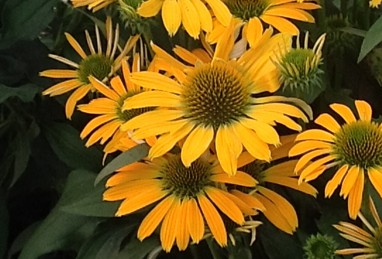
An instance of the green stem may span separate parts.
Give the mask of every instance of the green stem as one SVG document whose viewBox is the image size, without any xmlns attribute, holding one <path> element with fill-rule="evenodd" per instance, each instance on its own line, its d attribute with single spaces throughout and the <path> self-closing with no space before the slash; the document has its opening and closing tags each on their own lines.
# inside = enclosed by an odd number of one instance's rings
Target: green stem
<svg viewBox="0 0 382 259">
<path fill-rule="evenodd" d="M 207 240 L 206 240 L 213 258 L 216 259 L 221 259 L 221 257 L 216 249 L 216 245 L 212 242 L 215 242 L 211 239 L 213 238 L 207 238 Z"/>
</svg>

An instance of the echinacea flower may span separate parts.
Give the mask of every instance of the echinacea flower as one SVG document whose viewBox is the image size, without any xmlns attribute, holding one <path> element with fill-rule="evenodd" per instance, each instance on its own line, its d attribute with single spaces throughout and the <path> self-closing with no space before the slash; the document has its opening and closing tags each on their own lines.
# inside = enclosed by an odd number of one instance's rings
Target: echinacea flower
<svg viewBox="0 0 382 259">
<path fill-rule="evenodd" d="M 212 30 L 212 17 L 211 10 L 219 22 L 225 26 L 229 24 L 231 17 L 231 15 L 228 9 L 221 0 L 147 0 L 141 4 L 141 5 L 138 9 L 138 14 L 144 17 L 152 17 L 156 15 L 161 11 L 162 20 L 167 31 L 172 36 L 176 33 L 181 25 L 183 25 L 188 34 L 194 38 L 198 38 L 201 30 L 208 32 Z"/>
<path fill-rule="evenodd" d="M 313 48 L 309 48 L 308 39 L 309 41 L 309 33 L 306 32 L 303 47 L 300 47 L 299 36 L 297 38 L 297 45 L 295 48 L 281 49 L 275 62 L 280 71 L 280 80 L 282 84 L 282 88 L 280 89 L 283 95 L 295 97 L 302 99 L 310 103 L 314 100 L 323 89 L 323 85 L 321 77 L 324 71 L 319 67 L 322 63 L 322 49 L 325 39 L 325 34 L 321 35 L 314 44 Z"/>
<path fill-rule="evenodd" d="M 304 182 L 298 185 L 298 176 L 294 172 L 294 168 L 298 160 L 291 160 L 277 163 L 277 160 L 286 157 L 291 144 L 295 136 L 290 136 L 284 137 L 284 148 L 282 144 L 280 149 L 276 148 L 272 151 L 272 155 L 274 158 L 271 164 L 267 163 L 266 161 L 256 160 L 246 152 L 244 152 L 239 156 L 238 163 L 238 172 L 244 172 L 255 178 L 258 182 L 257 186 L 249 193 L 262 203 L 263 209 L 261 211 L 268 220 L 279 229 L 289 234 L 292 234 L 298 226 L 298 221 L 297 214 L 294 208 L 287 199 L 282 196 L 274 189 L 269 188 L 269 184 L 273 184 L 296 190 L 315 197 L 318 191 L 312 186 Z M 245 197 L 239 191 L 234 189 L 230 192 L 239 197 Z"/>
<path fill-rule="evenodd" d="M 365 178 L 367 177 L 382 198 L 382 129 L 379 123 L 372 122 L 372 110 L 369 104 L 364 101 L 356 100 L 355 105 L 358 115 L 358 120 L 349 107 L 345 105 L 336 103 L 329 106 L 340 116 L 341 116 L 345 123 L 341 125 L 330 115 L 326 113 L 320 115 L 314 122 L 326 129 L 313 129 L 307 130 L 299 134 L 296 139 L 297 143 L 290 151 L 289 156 L 303 155 L 299 160 L 294 171 L 300 174 L 299 182 L 314 180 L 330 168 L 334 168 L 336 171 L 331 180 L 327 182 L 325 189 L 325 197 L 331 197 L 335 190 L 341 185 L 340 194 L 344 199 L 348 199 L 348 211 L 350 218 L 355 219 L 361 207 Z"/>
<path fill-rule="evenodd" d="M 135 109 L 122 111 L 122 106 L 125 100 L 143 91 L 140 87 L 131 82 L 129 77 L 131 72 L 126 60 L 122 63 L 123 81 L 119 75 L 110 80 L 110 87 L 91 76 L 89 79 L 92 84 L 99 93 L 104 96 L 92 100 L 90 103 L 77 106 L 79 110 L 85 113 L 99 115 L 90 121 L 89 121 L 82 131 L 80 137 L 83 138 L 89 137 L 85 145 L 88 147 L 99 141 L 103 145 L 112 138 L 113 142 L 104 149 L 107 156 L 107 154 L 120 149 L 121 145 L 125 146 L 128 149 L 142 142 L 131 139 L 131 138 L 128 132 L 122 132 L 120 129 L 121 125 L 136 116 L 151 110 L 150 108 Z M 132 66 L 132 72 L 139 71 L 139 55 L 135 54 Z"/>
<path fill-rule="evenodd" d="M 317 235 L 313 235 L 309 236 L 305 242 L 305 244 L 303 248 L 304 250 L 304 258 L 309 259 L 334 259 L 338 258 L 338 257 L 335 252 L 338 247 L 338 243 L 330 236 L 325 234 L 325 235 L 318 233 Z"/>
<path fill-rule="evenodd" d="M 222 34 L 227 33 L 231 34 L 238 30 L 242 31 L 242 37 L 248 41 L 251 48 L 263 32 L 263 24 L 268 24 L 276 29 L 280 32 L 295 35 L 299 35 L 299 29 L 291 22 L 287 19 L 290 19 L 312 23 L 314 23 L 314 17 L 306 11 L 320 8 L 321 7 L 313 2 L 308 2 L 300 3 L 295 0 L 259 0 L 255 1 L 247 0 L 223 0 L 230 11 L 232 15 L 231 26 L 228 30 L 226 29 L 227 25 L 222 24 L 218 21 L 214 21 L 213 31 L 208 36 L 208 41 L 214 43 Z"/>
<path fill-rule="evenodd" d="M 192 66 L 185 65 L 154 45 L 153 48 L 156 53 L 156 62 L 157 69 L 166 71 L 171 77 L 153 72 L 144 72 L 132 73 L 132 81 L 139 85 L 152 90 L 133 96 L 126 101 L 124 107 L 128 109 L 147 107 L 158 107 L 158 109 L 138 116 L 127 122 L 121 128 L 125 130 L 135 130 L 133 136 L 139 140 L 152 135 L 159 135 L 158 140 L 149 151 L 149 158 L 159 157 L 169 151 L 180 141 L 184 141 L 181 150 L 181 158 L 185 166 L 189 166 L 212 145 L 215 147 L 217 157 L 224 171 L 231 175 L 235 175 L 237 168 L 237 159 L 244 148 L 254 157 L 267 161 L 271 159 L 269 145 L 279 145 L 279 136 L 274 127 L 277 122 L 293 130 L 301 130 L 301 126 L 289 117 L 300 118 L 306 122 L 311 114 L 310 106 L 298 99 L 279 96 L 258 96 L 258 94 L 277 90 L 279 86 L 276 68 L 269 58 L 273 51 L 274 47 L 283 44 L 282 37 L 276 36 L 269 39 L 261 48 L 248 50 L 240 58 L 231 60 L 228 56 L 234 43 L 228 39 L 220 41 L 212 58 L 204 55 L 202 60 L 195 54 L 185 49 L 178 47 L 174 51 Z M 232 35 L 226 35 L 229 39 Z"/>
<path fill-rule="evenodd" d="M 378 8 L 382 1 L 380 0 L 372 0 L 370 1 L 369 2 L 369 6 L 373 8 Z"/>
<path fill-rule="evenodd" d="M 154 204 L 140 225 L 137 234 L 138 239 L 142 240 L 151 235 L 160 225 L 160 238 L 163 249 L 169 253 L 175 242 L 179 250 L 185 250 L 190 242 L 199 243 L 203 238 L 207 227 L 215 240 L 221 246 L 226 246 L 228 241 L 227 232 L 221 214 L 223 214 L 238 225 L 244 225 L 245 221 L 243 211 L 251 211 L 253 208 L 239 200 L 223 188 L 224 184 L 232 184 L 251 187 L 257 184 L 255 179 L 244 173 L 238 173 L 234 176 L 229 176 L 221 170 L 216 160 L 204 156 L 193 162 L 189 167 L 185 167 L 181 161 L 179 154 L 168 154 L 152 161 L 138 162 L 128 165 L 121 169 L 107 181 L 107 189 L 102 197 L 107 201 L 123 200 L 115 216 L 121 216 L 130 214 Z"/>
<path fill-rule="evenodd" d="M 87 30 L 85 33 L 90 55 L 86 54 L 80 44 L 68 33 L 65 34 L 68 41 L 72 47 L 78 54 L 81 58 L 81 61 L 77 63 L 57 55 L 51 54 L 48 56 L 73 68 L 69 69 L 51 69 L 40 72 L 40 76 L 51 78 L 66 79 L 68 80 L 59 83 L 43 91 L 43 95 L 55 96 L 67 93 L 74 90 L 66 102 L 65 111 L 67 118 L 71 118 L 77 103 L 80 100 L 88 93 L 95 90 L 92 84 L 89 80 L 89 75 L 100 81 L 104 81 L 110 78 L 121 67 L 122 61 L 138 40 L 139 36 L 134 36 L 129 38 L 124 47 L 116 57 L 118 47 L 119 37 L 119 25 L 116 26 L 115 32 L 113 32 L 112 20 L 109 16 L 106 20 L 106 31 L 107 43 L 106 50 L 103 52 L 98 26 L 95 26 L 97 48 L 95 49 L 91 38 Z"/>
<path fill-rule="evenodd" d="M 352 259 L 377 259 L 382 258 L 382 222 L 378 212 L 372 199 L 369 196 L 369 209 L 368 214 L 372 214 L 371 215 L 376 225 L 373 224 L 365 218 L 365 217 L 360 211 L 358 215 L 365 228 L 362 228 L 354 224 L 347 222 L 341 222 L 333 226 L 339 231 L 340 231 L 340 235 L 344 238 L 361 246 L 360 248 L 359 246 L 352 248 L 340 249 L 335 252 L 339 255 L 353 255 Z"/>
<path fill-rule="evenodd" d="M 87 6 L 90 11 L 91 9 L 94 13 L 95 12 L 106 7 L 107 6 L 118 0 L 71 0 L 73 7 L 77 8 L 85 6 Z"/>
</svg>

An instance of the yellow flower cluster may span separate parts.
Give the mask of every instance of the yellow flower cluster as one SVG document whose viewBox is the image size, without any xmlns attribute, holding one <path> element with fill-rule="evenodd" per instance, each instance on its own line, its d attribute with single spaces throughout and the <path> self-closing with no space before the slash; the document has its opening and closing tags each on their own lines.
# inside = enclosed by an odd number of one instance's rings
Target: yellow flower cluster
<svg viewBox="0 0 382 259">
<path fill-rule="evenodd" d="M 153 42 L 143 42 L 139 35 L 130 36 L 122 48 L 119 44 L 121 40 L 119 26 L 113 31 L 112 19 L 108 17 L 105 24 L 106 49 L 103 49 L 99 26 L 95 27 L 96 47 L 89 32 L 85 32 L 89 55 L 69 33 L 65 34 L 69 43 L 82 59 L 77 63 L 52 53 L 50 57 L 70 66 L 72 69 L 52 69 L 41 72 L 41 76 L 66 80 L 46 89 L 42 94 L 53 96 L 64 94 L 74 90 L 66 102 L 66 117 L 71 118 L 75 109 L 94 116 L 81 131 L 81 138 L 87 139 L 86 147 L 98 143 L 104 146 L 105 156 L 116 151 L 128 152 L 134 146 L 147 143 L 150 148 L 146 158 L 125 166 L 108 179 L 103 197 L 105 201 L 122 201 L 115 216 L 124 216 L 150 207 L 138 230 L 138 239 L 143 240 L 160 228 L 160 239 L 164 250 L 169 252 L 175 244 L 179 250 L 185 250 L 191 242 L 196 244 L 211 235 L 221 247 L 236 243 L 231 231 L 255 232 L 261 222 L 255 219 L 261 214 L 280 230 L 292 235 L 298 227 L 298 217 L 293 205 L 269 185 L 283 186 L 316 197 L 317 191 L 309 182 L 331 168 L 338 169 L 326 186 L 325 195 L 330 197 L 338 186 L 342 185 L 340 195 L 348 199 L 350 218 L 356 218 L 361 206 L 365 174 L 382 197 L 382 134 L 380 125 L 372 122 L 370 105 L 363 101 L 355 101 L 359 120 L 346 105 L 334 104 L 330 106 L 346 123 L 341 126 L 330 114 L 322 114 L 314 121 L 327 130 L 313 129 L 304 131 L 297 136 L 284 133 L 300 132 L 313 116 L 310 106 L 299 98 L 282 96 L 279 91 L 286 79 L 294 86 L 306 85 L 319 75 L 310 71 L 318 71 L 325 36 L 321 36 L 312 49 L 308 48 L 308 37 L 305 37 L 304 48 L 292 48 L 293 36 L 299 34 L 299 29 L 290 20 L 314 23 L 314 18 L 308 11 L 320 8 L 315 2 L 290 0 L 150 0 L 138 1 L 136 13 L 144 19 L 156 16 L 160 13 L 163 24 L 169 35 L 173 36 L 183 29 L 192 39 L 198 39 L 202 48 L 189 49 L 179 46 L 173 47 L 173 56 Z M 95 12 L 111 4 L 118 5 L 118 1 L 71 1 L 74 7 L 87 6 Z M 298 159 L 287 159 L 291 156 L 303 155 Z M 228 229 L 227 222 L 236 227 Z"/>
</svg>

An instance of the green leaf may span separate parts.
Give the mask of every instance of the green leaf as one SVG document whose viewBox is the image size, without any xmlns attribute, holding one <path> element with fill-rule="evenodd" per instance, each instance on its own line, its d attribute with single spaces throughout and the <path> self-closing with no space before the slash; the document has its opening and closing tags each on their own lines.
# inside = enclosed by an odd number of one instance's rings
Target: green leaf
<svg viewBox="0 0 382 259">
<path fill-rule="evenodd" d="M 100 219 L 76 215 L 63 212 L 61 209 L 62 204 L 69 203 L 74 200 L 84 191 L 88 190 L 92 187 L 95 175 L 91 172 L 82 170 L 76 170 L 69 175 L 63 194 L 55 207 L 32 235 L 23 248 L 19 257 L 19 259 L 35 259 L 42 255 L 53 251 L 69 249 L 77 249 L 82 243 L 94 230 Z"/>
<path fill-rule="evenodd" d="M 20 99 L 24 102 L 31 102 L 39 91 L 37 87 L 33 84 L 26 84 L 19 87 L 9 87 L 2 84 L 0 84 L 0 103 L 2 103 L 11 97 L 16 97 Z"/>
<path fill-rule="evenodd" d="M 68 124 L 64 123 L 54 123 L 49 125 L 44 128 L 46 137 L 52 148 L 59 158 L 59 159 L 65 163 L 70 167 L 74 169 L 79 168 L 85 169 L 93 171 L 97 171 L 101 168 L 102 155 L 100 151 L 93 147 L 87 149 L 84 145 L 84 141 L 81 140 L 79 136 L 80 134 L 77 130 Z"/>
<path fill-rule="evenodd" d="M 382 16 L 380 16 L 378 20 L 373 24 L 367 32 L 362 44 L 360 52 L 358 59 L 358 63 L 359 62 L 376 46 L 381 42 L 382 42 Z"/>
<path fill-rule="evenodd" d="M 102 224 L 97 228 L 95 232 L 84 244 L 81 248 L 76 258 L 77 259 L 95 259 L 114 258 L 118 255 L 121 245 L 122 241 L 129 235 L 136 225 L 131 223 L 122 225 L 120 220 L 116 222 L 111 222 L 111 224 L 105 223 L 107 224 Z"/>
<path fill-rule="evenodd" d="M 105 184 L 101 184 L 94 187 L 93 182 L 88 189 L 87 187 L 88 191 L 83 191 L 77 198 L 77 199 L 69 203 L 66 203 L 61 209 L 65 212 L 74 214 L 87 216 L 106 217 L 114 217 L 117 210 L 119 206 L 120 202 L 115 202 L 103 201 L 102 195 L 105 190 Z"/>
<path fill-rule="evenodd" d="M 0 48 L 4 48 L 9 46 L 14 42 L 21 39 L 28 40 L 34 39 L 39 35 L 42 30 L 46 28 L 53 19 L 55 15 L 54 6 L 60 1 L 56 0 L 30 0 L 26 1 L 22 0 L 7 0 L 4 5 L 1 13 L 2 21 L 2 27 L 0 44 Z"/>
<path fill-rule="evenodd" d="M 123 259 L 128 258 L 141 259 L 146 258 L 146 254 L 147 255 L 156 248 L 160 248 L 161 249 L 159 240 L 155 237 L 151 237 L 147 238 L 142 241 L 138 240 L 135 235 L 129 240 L 129 241 L 127 245 L 120 252 L 115 258 L 116 259 Z"/>
<path fill-rule="evenodd" d="M 147 156 L 148 155 L 149 147 L 147 144 L 141 144 L 136 146 L 121 154 L 114 159 L 103 168 L 98 175 L 95 181 L 95 184 L 97 184 L 105 177 L 111 174 L 122 167 L 137 161 Z"/>
</svg>

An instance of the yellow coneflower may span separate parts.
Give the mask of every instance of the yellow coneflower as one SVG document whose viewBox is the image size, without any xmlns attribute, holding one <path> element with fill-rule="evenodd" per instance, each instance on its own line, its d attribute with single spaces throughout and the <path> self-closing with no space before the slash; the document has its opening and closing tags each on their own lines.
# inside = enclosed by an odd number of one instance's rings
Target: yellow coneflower
<svg viewBox="0 0 382 259">
<path fill-rule="evenodd" d="M 363 247 L 349 248 L 338 250 L 335 252 L 339 255 L 354 255 L 353 259 L 375 259 L 382 258 L 382 222 L 378 212 L 372 199 L 369 196 L 369 210 L 374 220 L 376 225 L 375 227 L 365 218 L 361 212 L 357 215 L 367 229 L 365 229 L 351 223 L 345 222 L 341 222 L 333 227 L 340 231 L 341 236 L 350 241 L 358 244 Z"/>
<path fill-rule="evenodd" d="M 310 103 L 323 91 L 323 85 L 321 77 L 323 73 L 320 67 L 322 63 L 322 49 L 325 39 L 325 34 L 321 35 L 317 40 L 312 49 L 310 48 L 308 43 L 309 37 L 309 33 L 306 32 L 303 47 L 300 46 L 300 40 L 298 35 L 297 40 L 297 45 L 295 48 L 281 49 L 275 62 L 280 72 L 280 80 L 282 84 L 281 91 L 283 95 L 295 97 L 302 99 Z"/>
<path fill-rule="evenodd" d="M 107 6 L 117 1 L 118 0 L 71 0 L 72 5 L 76 8 L 80 7 L 87 6 L 88 9 L 93 11 L 94 12 L 95 12 L 106 7 Z"/>
<path fill-rule="evenodd" d="M 107 189 L 103 196 L 105 201 L 112 201 L 123 200 L 115 216 L 127 215 L 154 204 L 140 225 L 137 234 L 138 239 L 142 240 L 151 235 L 160 226 L 160 238 L 163 249 L 169 253 L 175 242 L 179 250 L 186 250 L 190 241 L 198 243 L 203 239 L 206 227 L 220 246 L 226 246 L 228 241 L 226 228 L 223 221 L 221 213 L 240 226 L 245 224 L 244 213 L 255 209 L 244 203 L 222 188 L 225 184 L 234 184 L 240 186 L 252 187 L 256 185 L 256 180 L 247 174 L 241 172 L 232 177 L 221 171 L 216 159 L 207 156 L 203 156 L 192 163 L 189 167 L 184 167 L 179 154 L 167 154 L 150 162 L 136 162 L 121 169 L 107 181 Z"/>
<path fill-rule="evenodd" d="M 379 8 L 379 4 L 380 5 L 382 1 L 380 0 L 372 0 L 370 1 L 369 2 L 369 6 L 375 8 Z"/>
<path fill-rule="evenodd" d="M 142 141 L 133 140 L 128 132 L 122 132 L 120 129 L 121 125 L 134 117 L 153 109 L 147 108 L 127 110 L 122 111 L 122 106 L 125 100 L 143 91 L 142 88 L 131 82 L 129 77 L 131 72 L 127 61 L 122 62 L 122 68 L 124 83 L 120 76 L 117 76 L 111 79 L 110 83 L 110 87 L 101 82 L 93 77 L 88 78 L 97 91 L 104 96 L 92 100 L 89 104 L 79 105 L 78 109 L 85 113 L 98 115 L 87 124 L 82 131 L 80 137 L 83 138 L 90 136 L 85 145 L 89 147 L 100 140 L 100 144 L 105 144 L 109 139 L 113 139 L 105 147 L 105 155 L 121 149 L 124 151 L 142 142 Z M 139 54 L 135 54 L 132 66 L 132 71 L 135 72 L 139 71 Z"/>
<path fill-rule="evenodd" d="M 161 11 L 162 20 L 167 31 L 172 36 L 176 33 L 181 25 L 183 25 L 188 34 L 194 38 L 198 38 L 201 30 L 208 32 L 212 30 L 212 16 L 211 11 L 215 15 L 217 20 L 222 24 L 226 26 L 230 23 L 231 15 L 228 9 L 221 0 L 192 0 L 194 1 L 186 0 L 148 0 L 143 2 L 138 9 L 138 14 L 144 17 L 152 17 L 156 15 Z"/>
<path fill-rule="evenodd" d="M 263 206 L 262 214 L 274 225 L 281 230 L 287 233 L 292 234 L 298 226 L 298 222 L 297 213 L 289 201 L 275 191 L 268 188 L 268 183 L 279 185 L 305 193 L 312 196 L 316 196 L 317 190 L 312 186 L 304 182 L 299 185 L 298 182 L 298 176 L 294 172 L 294 168 L 298 160 L 291 160 L 279 163 L 277 163 L 277 159 L 285 158 L 295 136 L 294 135 L 283 137 L 283 145 L 279 148 L 274 149 L 272 153 L 273 158 L 272 165 L 263 161 L 256 160 L 246 152 L 244 152 L 240 155 L 238 163 L 238 172 L 243 172 L 247 173 L 256 179 L 259 182 L 251 193 L 256 199 L 260 201 Z M 239 193 L 238 190 L 232 190 L 233 194 L 244 198 L 243 194 Z"/>
<path fill-rule="evenodd" d="M 306 11 L 320 8 L 320 6 L 312 2 L 308 2 L 300 3 L 295 0 L 260 0 L 256 1 L 242 0 L 223 0 L 232 14 L 231 26 L 228 30 L 226 29 L 227 25 L 222 24 L 218 21 L 215 21 L 213 30 L 208 36 L 208 40 L 213 43 L 224 33 L 233 33 L 235 29 L 242 31 L 242 37 L 247 40 L 251 47 L 254 45 L 263 32 L 263 24 L 268 24 L 276 29 L 280 32 L 295 35 L 299 34 L 299 29 L 291 22 L 287 19 L 292 19 L 307 22 L 314 23 L 314 17 Z"/>
<path fill-rule="evenodd" d="M 261 97 L 257 94 L 276 91 L 279 86 L 277 70 L 274 64 L 270 61 L 269 57 L 273 52 L 274 47 L 284 44 L 283 38 L 278 36 L 270 38 L 261 48 L 248 50 L 240 58 L 231 60 L 228 56 L 233 46 L 231 35 L 226 35 L 227 38 L 218 43 L 212 57 L 207 58 L 206 63 L 192 52 L 178 47 L 175 52 L 193 66 L 185 65 L 157 47 L 153 46 L 156 55 L 156 65 L 159 70 L 167 71 L 172 77 L 152 72 L 132 73 L 132 81 L 152 91 L 147 91 L 128 99 L 125 103 L 125 109 L 148 107 L 159 107 L 159 109 L 137 116 L 121 127 L 126 130 L 136 129 L 133 136 L 139 139 L 154 135 L 159 135 L 158 140 L 149 151 L 149 158 L 159 157 L 167 152 L 175 146 L 177 142 L 184 140 L 181 152 L 184 165 L 188 166 L 213 144 L 224 171 L 233 176 L 237 169 L 237 160 L 244 147 L 252 156 L 267 161 L 271 160 L 269 145 L 279 145 L 279 136 L 274 126 L 277 122 L 295 130 L 302 130 L 300 126 L 289 117 L 300 118 L 306 122 L 311 114 L 310 107 L 299 99 L 276 96 Z"/>
<path fill-rule="evenodd" d="M 130 37 L 122 51 L 116 56 L 119 38 L 119 30 L 118 23 L 114 33 L 111 19 L 109 16 L 106 20 L 106 28 L 107 44 L 105 52 L 102 49 L 101 41 L 98 26 L 95 26 L 97 49 L 95 49 L 91 38 L 87 30 L 85 33 L 88 46 L 90 53 L 88 56 L 78 42 L 68 33 L 65 34 L 68 41 L 72 47 L 78 54 L 81 58 L 81 62 L 77 63 L 60 56 L 52 54 L 48 56 L 52 58 L 72 67 L 72 69 L 51 69 L 40 72 L 40 76 L 52 78 L 67 79 L 67 80 L 59 83 L 47 89 L 43 93 L 44 95 L 55 96 L 63 94 L 74 90 L 66 102 L 65 110 L 67 118 L 71 118 L 77 103 L 81 99 L 90 91 L 96 91 L 89 79 L 89 75 L 100 81 L 104 81 L 110 78 L 121 66 L 123 59 L 135 44 L 139 36 Z"/>
<path fill-rule="evenodd" d="M 320 115 L 314 122 L 327 130 L 315 129 L 306 130 L 297 136 L 296 141 L 299 141 L 290 151 L 289 155 L 294 156 L 303 154 L 296 166 L 295 171 L 301 173 L 299 181 L 310 181 L 315 179 L 328 169 L 333 167 L 337 170 L 331 180 L 326 184 L 325 191 L 325 197 L 331 197 L 339 185 L 341 185 L 340 195 L 348 199 L 348 213 L 351 218 L 355 219 L 361 207 L 365 178 L 366 175 L 374 187 L 382 197 L 382 134 L 381 125 L 371 121 L 372 117 L 372 110 L 369 104 L 364 101 L 357 100 L 355 103 L 359 119 L 357 119 L 349 107 L 345 105 L 336 103 L 329 106 L 340 116 L 341 116 L 345 123 L 341 125 L 330 115 L 326 113 Z"/>
</svg>

